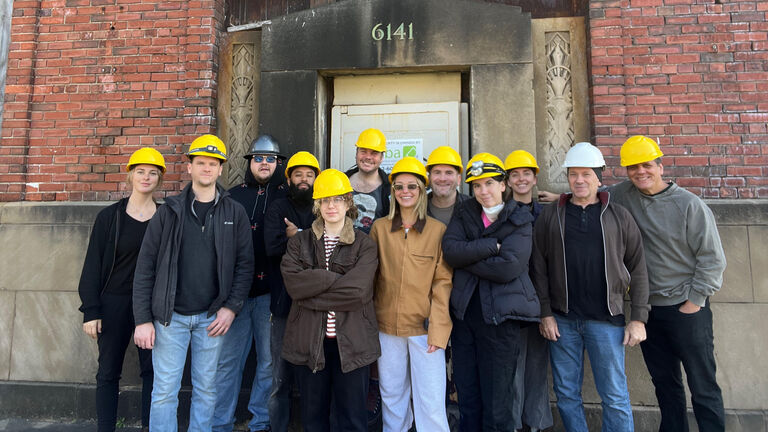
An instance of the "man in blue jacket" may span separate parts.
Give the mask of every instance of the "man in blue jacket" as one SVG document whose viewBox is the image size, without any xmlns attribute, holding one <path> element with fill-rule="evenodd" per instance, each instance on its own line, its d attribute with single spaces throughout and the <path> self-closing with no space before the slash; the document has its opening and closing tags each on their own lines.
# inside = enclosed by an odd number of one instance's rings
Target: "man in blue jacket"
<svg viewBox="0 0 768 432">
<path fill-rule="evenodd" d="M 210 431 L 216 399 L 216 370 L 224 335 L 228 332 L 248 293 L 253 275 L 253 258 L 249 224 L 245 210 L 216 184 L 227 158 L 224 143 L 214 135 L 204 135 L 193 141 L 187 154 L 190 159 L 187 168 L 192 180 L 179 195 L 168 197 L 150 221 L 140 251 L 134 277 L 133 304 L 136 327 L 133 340 L 140 348 L 153 350 L 154 384 L 150 417 L 150 432 L 177 431 L 178 394 L 188 350 L 191 349 L 192 397 L 189 431 Z"/>
</svg>

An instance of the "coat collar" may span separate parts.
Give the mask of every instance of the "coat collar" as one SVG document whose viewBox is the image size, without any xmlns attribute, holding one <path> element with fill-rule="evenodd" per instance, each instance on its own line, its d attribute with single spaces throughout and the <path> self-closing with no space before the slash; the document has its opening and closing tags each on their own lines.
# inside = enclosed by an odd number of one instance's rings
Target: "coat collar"
<svg viewBox="0 0 768 432">
<path fill-rule="evenodd" d="M 391 232 L 395 232 L 400 230 L 403 225 L 401 216 L 399 211 L 396 212 L 391 222 Z M 426 223 L 426 219 L 418 219 L 416 223 L 411 227 L 415 229 L 420 233 L 422 233 Z"/>
<path fill-rule="evenodd" d="M 345 217 L 345 222 L 339 237 L 339 242 L 343 244 L 352 244 L 355 240 L 354 222 L 350 217 Z M 317 217 L 312 224 L 312 230 L 317 240 L 322 239 L 324 231 L 324 222 L 322 217 Z"/>
</svg>

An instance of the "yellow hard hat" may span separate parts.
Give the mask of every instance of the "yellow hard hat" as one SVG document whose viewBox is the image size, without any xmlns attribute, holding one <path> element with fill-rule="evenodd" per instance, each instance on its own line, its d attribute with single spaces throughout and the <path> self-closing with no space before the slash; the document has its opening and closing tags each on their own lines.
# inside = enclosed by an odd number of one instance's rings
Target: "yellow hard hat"
<svg viewBox="0 0 768 432">
<path fill-rule="evenodd" d="M 382 152 L 386 151 L 386 139 L 384 134 L 378 129 L 371 128 L 363 131 L 359 136 L 355 147 L 371 149 L 378 152 Z"/>
<path fill-rule="evenodd" d="M 310 153 L 305 151 L 299 151 L 292 156 L 288 161 L 286 167 L 285 173 L 286 177 L 290 177 L 290 170 L 295 167 L 302 166 L 312 167 L 315 171 L 316 176 L 320 171 L 319 163 L 316 157 Z"/>
<path fill-rule="evenodd" d="M 433 150 L 428 157 L 426 165 L 429 168 L 435 165 L 448 165 L 456 167 L 461 174 L 463 171 L 463 166 L 460 154 L 454 149 L 448 146 L 440 146 Z"/>
<path fill-rule="evenodd" d="M 155 149 L 147 147 L 145 147 L 135 151 L 130 157 L 125 171 L 129 171 L 137 165 L 144 164 L 154 165 L 160 168 L 163 174 L 166 172 L 166 167 L 164 158 L 160 152 Z"/>
<path fill-rule="evenodd" d="M 343 195 L 347 193 L 354 192 L 348 177 L 342 172 L 335 169 L 329 168 L 320 173 L 315 180 L 313 188 L 313 199 L 320 199 L 334 196 Z"/>
<path fill-rule="evenodd" d="M 520 168 L 531 168 L 535 174 L 538 174 L 539 170 L 535 157 L 530 153 L 524 150 L 517 150 L 510 153 L 505 160 L 504 167 L 507 172 L 513 169 Z"/>
<path fill-rule="evenodd" d="M 484 152 L 474 155 L 469 161 L 466 168 L 466 184 L 479 179 L 481 179 L 507 175 L 502 162 L 497 156 Z"/>
<path fill-rule="evenodd" d="M 657 142 L 647 137 L 641 135 L 637 135 L 631 137 L 625 141 L 620 150 L 620 164 L 624 167 L 646 162 L 657 159 L 663 155 Z"/>
<path fill-rule="evenodd" d="M 421 178 L 427 186 L 428 184 L 428 180 L 426 168 L 424 166 L 419 160 L 413 157 L 404 157 L 395 163 L 389 176 L 390 183 L 392 183 L 397 174 L 405 173 L 409 173 Z"/>
<path fill-rule="evenodd" d="M 186 155 L 190 157 L 197 156 L 206 156 L 216 158 L 226 162 L 227 160 L 227 153 L 225 145 L 219 138 L 214 135 L 206 134 L 208 135 L 203 135 L 195 139 L 191 144 L 189 150 Z"/>
</svg>

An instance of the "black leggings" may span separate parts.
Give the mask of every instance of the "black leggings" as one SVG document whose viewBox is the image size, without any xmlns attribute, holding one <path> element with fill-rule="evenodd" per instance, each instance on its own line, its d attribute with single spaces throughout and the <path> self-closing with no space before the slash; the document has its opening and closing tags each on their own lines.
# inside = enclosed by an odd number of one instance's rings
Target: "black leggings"
<svg viewBox="0 0 768 432">
<path fill-rule="evenodd" d="M 96 397 L 96 404 L 99 432 L 110 432 L 115 430 L 118 404 L 119 384 L 126 351 L 135 327 L 132 309 L 132 300 L 131 295 L 121 295 L 105 294 L 101 296 L 102 320 L 102 331 L 98 336 L 98 346 L 99 350 Z M 152 357 L 151 351 L 137 348 L 142 380 L 142 390 L 141 413 L 143 426 L 148 426 L 150 409 L 153 378 Z"/>
</svg>

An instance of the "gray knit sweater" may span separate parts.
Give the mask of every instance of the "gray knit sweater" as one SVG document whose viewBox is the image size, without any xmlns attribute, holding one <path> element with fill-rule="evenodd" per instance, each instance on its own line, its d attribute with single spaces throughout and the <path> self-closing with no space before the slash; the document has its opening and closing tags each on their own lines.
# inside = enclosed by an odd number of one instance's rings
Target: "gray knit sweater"
<svg viewBox="0 0 768 432">
<path fill-rule="evenodd" d="M 650 286 L 649 304 L 657 306 L 674 305 L 687 300 L 704 307 L 706 299 L 720 289 L 726 264 L 725 257 L 713 213 L 699 197 L 673 183 L 664 191 L 653 196 L 644 195 L 628 180 L 608 188 L 614 201 L 627 208 L 634 218 L 642 234 Z"/>
</svg>

